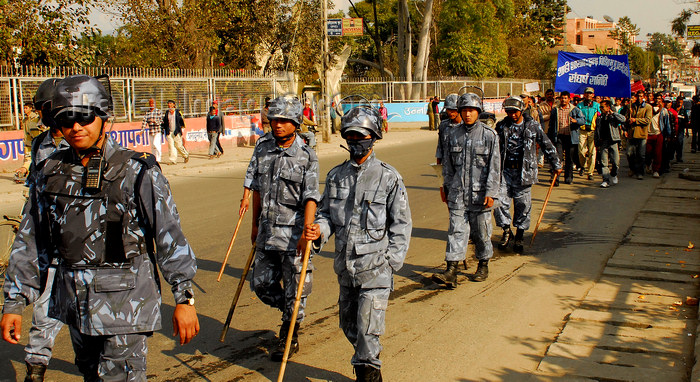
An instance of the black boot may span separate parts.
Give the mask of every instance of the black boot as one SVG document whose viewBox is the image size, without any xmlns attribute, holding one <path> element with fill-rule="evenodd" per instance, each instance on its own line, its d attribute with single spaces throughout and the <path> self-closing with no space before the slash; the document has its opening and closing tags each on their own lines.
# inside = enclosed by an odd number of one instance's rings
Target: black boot
<svg viewBox="0 0 700 382">
<path fill-rule="evenodd" d="M 24 382 L 44 382 L 44 375 L 46 371 L 46 366 L 39 364 L 34 364 L 26 363 L 27 373 Z"/>
<path fill-rule="evenodd" d="M 281 362 L 284 356 L 284 354 L 290 323 L 289 321 L 284 321 L 281 326 L 279 336 L 279 340 L 277 346 L 270 356 L 272 361 Z M 293 354 L 299 351 L 298 335 L 299 323 L 296 323 L 293 331 L 289 354 L 287 358 L 291 358 Z"/>
<path fill-rule="evenodd" d="M 356 365 L 354 366 L 356 377 L 356 382 L 381 382 L 383 381 L 380 369 L 377 369 L 373 367 L 365 365 Z"/>
<path fill-rule="evenodd" d="M 436 273 L 432 275 L 432 280 L 439 284 L 443 284 L 450 288 L 453 288 L 457 286 L 457 281 L 458 267 L 459 261 L 447 261 L 447 265 L 446 270 L 442 273 Z"/>
<path fill-rule="evenodd" d="M 524 230 L 522 229 L 517 229 L 515 237 L 515 242 L 513 248 L 514 252 L 518 253 L 522 253 L 524 248 L 523 243 L 523 238 Z"/>
<path fill-rule="evenodd" d="M 507 249 L 507 248 L 513 237 L 513 234 L 510 228 L 510 227 L 504 229 L 502 238 L 501 239 L 498 245 L 499 249 L 503 250 Z"/>
<path fill-rule="evenodd" d="M 479 260 L 477 269 L 473 276 L 472 280 L 476 282 L 481 282 L 486 280 L 488 276 L 488 264 L 489 260 Z"/>
</svg>

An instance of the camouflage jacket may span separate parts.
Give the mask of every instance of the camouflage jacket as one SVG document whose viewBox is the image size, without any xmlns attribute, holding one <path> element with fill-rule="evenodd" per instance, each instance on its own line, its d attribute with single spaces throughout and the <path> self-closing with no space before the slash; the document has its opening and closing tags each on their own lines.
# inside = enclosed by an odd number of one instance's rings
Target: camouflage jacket
<svg viewBox="0 0 700 382">
<path fill-rule="evenodd" d="M 478 121 L 470 127 L 463 123 L 449 131 L 446 153 L 443 159 L 443 168 L 444 188 L 447 192 L 448 208 L 453 209 L 465 209 L 473 211 L 485 210 L 483 204 L 486 196 L 497 199 L 500 187 L 501 168 L 500 154 L 498 144 L 498 136 L 482 122 Z"/>
<path fill-rule="evenodd" d="M 258 228 L 257 247 L 265 250 L 294 251 L 303 231 L 305 202 L 311 200 L 318 203 L 321 198 L 319 191 L 319 165 L 315 152 L 305 144 L 298 135 L 289 148 L 283 149 L 278 147 L 272 133 L 268 133 L 258 140 L 247 170 L 244 187 L 260 192 L 261 202 L 261 212 Z"/>
<path fill-rule="evenodd" d="M 83 167 L 74 150 L 56 150 L 46 161 L 35 183 L 30 183 L 29 199 L 24 208 L 22 221 L 13 246 L 4 289 L 6 301 L 2 312 L 20 314 L 26 304 L 36 301 L 42 290 L 48 264 L 52 258 L 60 259 L 49 307 L 49 315 L 78 328 L 82 333 L 90 335 L 109 335 L 152 331 L 160 328 L 160 286 L 155 269 L 157 263 L 164 278 L 171 286 L 177 303 L 186 301 L 185 291 L 192 293 L 191 281 L 196 271 L 196 262 L 193 252 L 180 228 L 179 216 L 168 183 L 150 154 L 134 153 L 107 139 L 104 148 L 104 156 L 107 164 L 103 172 L 103 191 L 91 194 L 82 187 Z"/>
<path fill-rule="evenodd" d="M 448 143 L 449 135 L 451 129 L 459 125 L 458 123 L 453 123 L 451 120 L 447 119 L 441 122 L 438 128 L 438 140 L 435 157 L 438 159 L 443 160 L 445 153 L 445 149 Z"/>
<path fill-rule="evenodd" d="M 320 225 L 321 237 L 318 244 L 325 244 L 333 233 L 335 236 L 335 251 L 334 270 L 340 277 L 341 283 L 367 288 L 380 287 L 391 287 L 393 271 L 398 271 L 402 266 L 409 246 L 412 224 L 407 194 L 400 174 L 392 167 L 375 158 L 372 152 L 365 162 L 358 164 L 352 159 L 335 167 L 328 173 L 323 197 L 317 214 L 316 223 Z"/>
<path fill-rule="evenodd" d="M 506 147 L 509 140 L 517 136 L 522 141 L 523 147 L 523 152 L 521 176 L 521 184 L 518 186 L 530 186 L 536 183 L 538 179 L 537 145 L 539 145 L 544 154 L 554 169 L 561 169 L 561 163 L 556 149 L 549 139 L 544 133 L 539 123 L 525 115 L 521 129 L 517 129 L 510 118 L 506 117 L 496 125 L 496 131 L 499 136 L 500 142 L 501 159 L 502 167 L 507 158 L 506 151 Z"/>
<path fill-rule="evenodd" d="M 23 167 L 29 170 L 31 159 L 31 151 L 32 141 L 45 130 L 45 129 L 41 122 L 40 116 L 33 112 L 24 116 L 21 123 L 24 133 L 24 156 Z"/>
<path fill-rule="evenodd" d="M 31 164 L 29 168 L 29 173 L 25 185 L 28 186 L 31 182 L 35 181 L 39 172 L 36 170 L 43 167 L 43 162 L 56 150 L 70 149 L 70 147 L 66 141 L 61 137 L 59 143 L 56 145 L 56 139 L 51 135 L 50 130 L 46 130 L 38 136 L 36 138 L 32 143 L 31 150 Z"/>
</svg>

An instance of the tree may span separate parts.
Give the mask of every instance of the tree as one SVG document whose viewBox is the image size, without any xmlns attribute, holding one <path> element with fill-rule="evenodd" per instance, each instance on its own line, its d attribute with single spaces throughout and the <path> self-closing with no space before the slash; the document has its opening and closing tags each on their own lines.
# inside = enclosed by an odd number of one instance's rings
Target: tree
<svg viewBox="0 0 700 382">
<path fill-rule="evenodd" d="M 628 54 L 629 62 L 631 71 L 646 79 L 652 77 L 657 72 L 661 65 L 661 62 L 659 58 L 655 53 L 648 51 L 636 46 L 632 46 Z"/>
<path fill-rule="evenodd" d="M 608 36 L 613 39 L 617 41 L 620 47 L 621 53 L 625 54 L 629 53 L 632 47 L 633 47 L 634 37 L 639 34 L 640 30 L 636 25 L 632 23 L 630 18 L 626 16 L 619 18 L 616 26 L 613 30 L 609 32 Z"/>
<path fill-rule="evenodd" d="M 648 50 L 655 53 L 657 56 L 661 57 L 664 55 L 671 55 L 679 59 L 685 58 L 685 53 L 683 49 L 679 43 L 675 38 L 670 35 L 656 32 L 650 37 L 649 43 Z"/>
<path fill-rule="evenodd" d="M 697 11 L 693 11 L 688 9 L 682 10 L 677 18 L 673 19 L 671 24 L 673 33 L 680 37 L 684 37 L 685 36 L 687 24 L 693 14 L 697 13 Z"/>
</svg>

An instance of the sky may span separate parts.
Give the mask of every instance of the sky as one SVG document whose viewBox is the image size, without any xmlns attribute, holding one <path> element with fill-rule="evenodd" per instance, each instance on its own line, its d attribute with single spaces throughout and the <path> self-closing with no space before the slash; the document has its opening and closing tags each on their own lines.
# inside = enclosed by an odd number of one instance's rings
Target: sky
<svg viewBox="0 0 700 382">
<path fill-rule="evenodd" d="M 603 15 L 611 16 L 616 22 L 620 17 L 627 16 L 640 28 L 639 40 L 647 40 L 646 34 L 657 32 L 671 34 L 670 22 L 685 8 L 700 9 L 698 0 L 567 0 L 572 12 L 569 16 L 583 17 L 590 16 L 598 20 L 604 20 Z M 111 16 L 94 11 L 91 15 L 91 19 L 104 33 L 109 34 L 118 26 L 115 22 L 111 20 Z M 334 0 L 335 8 L 347 10 L 349 6 L 349 0 Z M 689 24 L 700 24 L 700 15 L 694 15 Z"/>
</svg>

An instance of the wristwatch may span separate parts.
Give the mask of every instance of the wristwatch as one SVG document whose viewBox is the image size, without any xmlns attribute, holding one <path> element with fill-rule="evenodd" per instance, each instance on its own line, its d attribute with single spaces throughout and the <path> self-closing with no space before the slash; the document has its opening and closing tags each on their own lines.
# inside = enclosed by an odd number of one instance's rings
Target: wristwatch
<svg viewBox="0 0 700 382">
<path fill-rule="evenodd" d="M 192 306 L 196 303 L 195 302 L 194 296 L 192 292 L 188 290 L 187 289 L 184 293 L 185 297 L 186 298 L 177 304 L 184 304 Z"/>
</svg>

